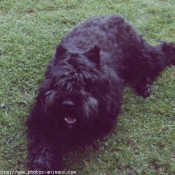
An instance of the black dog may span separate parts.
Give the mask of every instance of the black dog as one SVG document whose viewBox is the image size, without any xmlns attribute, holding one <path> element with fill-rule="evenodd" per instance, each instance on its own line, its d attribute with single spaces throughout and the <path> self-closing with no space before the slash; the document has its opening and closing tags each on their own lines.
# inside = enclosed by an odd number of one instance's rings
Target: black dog
<svg viewBox="0 0 175 175">
<path fill-rule="evenodd" d="M 151 85 L 160 72 L 164 70 L 167 66 L 175 64 L 175 44 L 164 42 L 154 47 L 149 45 L 133 28 L 123 17 L 116 15 L 111 16 L 101 16 L 90 19 L 76 27 L 62 39 L 61 43 L 57 47 L 56 51 L 49 64 L 45 74 L 45 79 L 40 87 L 38 96 L 27 120 L 28 150 L 28 166 L 30 170 L 59 170 L 63 153 L 65 149 L 69 150 L 75 145 L 82 145 L 87 143 L 108 133 L 114 126 L 121 107 L 121 93 L 123 86 L 123 82 L 125 82 L 133 87 L 140 96 L 147 97 L 151 94 Z"/>
</svg>

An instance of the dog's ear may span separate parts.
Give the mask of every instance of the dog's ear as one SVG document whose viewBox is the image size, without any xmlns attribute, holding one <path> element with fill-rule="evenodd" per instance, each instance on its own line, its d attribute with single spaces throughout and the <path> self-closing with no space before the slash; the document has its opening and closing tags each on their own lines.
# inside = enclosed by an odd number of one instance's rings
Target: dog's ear
<svg viewBox="0 0 175 175">
<path fill-rule="evenodd" d="M 56 52 L 55 54 L 56 58 L 57 58 L 63 55 L 67 50 L 60 44 L 61 45 L 57 45 Z"/>
<path fill-rule="evenodd" d="M 94 47 L 90 49 L 90 50 L 85 53 L 85 56 L 90 60 L 94 62 L 99 64 L 100 62 L 100 48 L 98 46 L 94 46 Z"/>
</svg>

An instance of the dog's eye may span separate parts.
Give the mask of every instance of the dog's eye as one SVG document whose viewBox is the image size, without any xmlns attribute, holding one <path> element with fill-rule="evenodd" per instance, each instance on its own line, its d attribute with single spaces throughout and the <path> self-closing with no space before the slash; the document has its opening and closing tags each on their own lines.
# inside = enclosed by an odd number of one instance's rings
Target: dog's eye
<svg viewBox="0 0 175 175">
<path fill-rule="evenodd" d="M 92 80 L 90 79 L 86 79 L 86 83 L 89 84 L 93 83 L 92 82 Z"/>
<path fill-rule="evenodd" d="M 69 74 L 67 77 L 67 80 L 71 80 L 72 78 L 71 74 L 70 76 Z"/>
<path fill-rule="evenodd" d="M 85 89 L 89 89 L 92 85 L 92 80 L 90 79 L 86 79 L 84 86 Z"/>
</svg>

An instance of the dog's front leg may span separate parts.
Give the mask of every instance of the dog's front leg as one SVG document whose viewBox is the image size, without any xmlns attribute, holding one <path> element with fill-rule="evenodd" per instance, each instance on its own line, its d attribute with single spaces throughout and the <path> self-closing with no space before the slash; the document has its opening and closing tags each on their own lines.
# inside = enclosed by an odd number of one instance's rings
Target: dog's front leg
<svg viewBox="0 0 175 175">
<path fill-rule="evenodd" d="M 29 170 L 36 171 L 44 171 L 59 170 L 60 168 L 60 163 L 62 158 L 60 148 L 61 148 L 60 144 L 56 144 L 58 143 L 60 139 L 59 140 L 58 135 L 55 139 L 54 124 L 48 118 L 47 114 L 46 114 L 44 109 L 43 102 L 44 97 L 42 97 L 42 93 L 40 93 L 37 97 L 34 105 L 31 111 L 26 123 L 27 127 L 28 149 L 27 165 L 29 169 Z"/>
<path fill-rule="evenodd" d="M 60 150 L 54 146 L 56 144 L 46 138 L 39 138 L 35 136 L 32 137 L 30 137 L 28 143 L 28 157 L 27 162 L 29 170 L 36 171 L 42 171 L 41 175 L 42 173 L 47 174 L 47 171 L 55 170 L 59 170 L 60 168 L 60 162 L 62 158 L 62 156 Z"/>
</svg>

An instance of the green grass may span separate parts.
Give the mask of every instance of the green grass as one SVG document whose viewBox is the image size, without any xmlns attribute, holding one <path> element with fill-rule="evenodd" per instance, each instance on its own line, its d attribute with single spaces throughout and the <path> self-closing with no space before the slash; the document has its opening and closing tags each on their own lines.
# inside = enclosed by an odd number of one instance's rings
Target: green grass
<svg viewBox="0 0 175 175">
<path fill-rule="evenodd" d="M 97 0 L 95 1 L 89 0 L 2 0 L 0 2 L 0 80 L 1 82 L 0 91 L 0 170 L 26 170 L 25 166 L 26 152 L 26 128 L 24 124 L 40 83 L 43 78 L 43 74 L 46 68 L 47 64 L 55 49 L 55 45 L 59 43 L 62 37 L 78 23 L 90 17 L 103 14 L 111 14 L 120 13 L 132 23 L 139 33 L 143 35 L 150 44 L 154 45 L 163 40 L 170 42 L 175 41 L 175 0 L 149 0 L 145 1 L 139 0 Z M 123 95 L 123 103 L 121 112 L 118 123 L 113 133 L 105 138 L 105 142 L 96 142 L 99 147 L 97 151 L 88 146 L 85 151 L 80 150 L 74 153 L 70 153 L 64 160 L 64 165 L 67 170 L 76 170 L 77 174 L 84 175 L 143 175 L 171 175 L 175 174 L 175 68 L 171 67 L 164 72 L 160 78 L 158 78 L 153 87 L 153 92 L 152 96 L 146 99 L 139 97 L 129 88 L 125 88 Z"/>
</svg>

